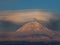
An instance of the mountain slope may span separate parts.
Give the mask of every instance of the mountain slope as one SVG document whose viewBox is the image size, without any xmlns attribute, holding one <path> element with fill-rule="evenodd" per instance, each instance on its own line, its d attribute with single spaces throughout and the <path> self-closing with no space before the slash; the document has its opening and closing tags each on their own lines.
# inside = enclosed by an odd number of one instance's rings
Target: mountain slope
<svg viewBox="0 0 60 45">
<path fill-rule="evenodd" d="M 50 30 L 47 28 L 41 25 L 37 20 L 32 20 L 34 21 L 31 21 L 27 23 L 17 30 L 16 32 L 22 34 L 23 35 L 27 35 L 38 34 L 42 34 L 51 35 L 51 36 L 55 34 L 55 32 L 54 32 L 51 30 Z"/>
<path fill-rule="evenodd" d="M 15 32 L 6 32 L 2 33 L 4 32 L 0 33 L 0 41 L 60 41 L 60 33 L 58 33 L 47 28 L 40 24 L 39 21 L 37 21 L 36 19 L 32 21 L 30 21 L 26 23 L 20 28 Z"/>
</svg>

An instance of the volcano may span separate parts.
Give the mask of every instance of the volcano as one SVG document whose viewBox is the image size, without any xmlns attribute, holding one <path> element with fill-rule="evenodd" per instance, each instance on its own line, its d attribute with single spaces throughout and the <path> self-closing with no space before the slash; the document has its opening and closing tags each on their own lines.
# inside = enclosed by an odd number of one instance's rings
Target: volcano
<svg viewBox="0 0 60 45">
<path fill-rule="evenodd" d="M 40 34 L 44 34 L 49 35 L 53 35 L 55 32 L 49 29 L 41 24 L 40 23 L 38 20 L 34 19 L 35 20 L 30 21 L 25 24 L 20 28 L 15 32 L 17 32 L 23 35 L 27 35 Z"/>
<path fill-rule="evenodd" d="M 56 32 L 49 29 L 41 24 L 40 21 L 39 21 L 35 19 L 27 22 L 15 32 L 10 32 L 0 33 L 0 41 L 34 41 L 32 42 L 37 41 L 60 41 L 60 33 L 56 33 Z"/>
</svg>

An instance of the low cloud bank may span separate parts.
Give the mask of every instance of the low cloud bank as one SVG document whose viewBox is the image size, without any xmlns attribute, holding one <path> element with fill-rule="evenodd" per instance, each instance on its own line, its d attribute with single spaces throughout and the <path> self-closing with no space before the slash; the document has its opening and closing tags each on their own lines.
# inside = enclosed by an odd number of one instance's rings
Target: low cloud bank
<svg viewBox="0 0 60 45">
<path fill-rule="evenodd" d="M 60 15 L 56 14 L 54 14 L 52 19 L 49 19 L 49 24 L 48 22 L 46 26 L 50 29 L 57 31 L 60 31 Z"/>
</svg>

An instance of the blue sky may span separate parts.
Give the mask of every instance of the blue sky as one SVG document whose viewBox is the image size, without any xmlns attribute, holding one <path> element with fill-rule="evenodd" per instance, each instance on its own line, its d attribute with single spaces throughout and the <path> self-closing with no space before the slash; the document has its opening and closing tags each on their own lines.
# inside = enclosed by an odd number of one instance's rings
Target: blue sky
<svg viewBox="0 0 60 45">
<path fill-rule="evenodd" d="M 46 9 L 50 11 L 56 12 L 60 12 L 60 0 L 0 0 L 0 10 L 18 10 L 31 9 Z"/>
</svg>

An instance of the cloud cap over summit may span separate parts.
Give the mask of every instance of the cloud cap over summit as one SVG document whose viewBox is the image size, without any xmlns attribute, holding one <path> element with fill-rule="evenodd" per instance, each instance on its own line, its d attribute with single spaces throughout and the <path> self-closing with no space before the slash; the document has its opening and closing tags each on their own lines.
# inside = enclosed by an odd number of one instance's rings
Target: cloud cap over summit
<svg viewBox="0 0 60 45">
<path fill-rule="evenodd" d="M 0 20 L 6 20 L 14 22 L 24 22 L 30 20 L 32 20 L 34 18 L 39 19 L 37 20 L 48 21 L 51 17 L 52 19 L 53 13 L 46 11 L 42 10 L 44 11 L 40 10 L 25 10 L 17 11 L 19 10 L 15 11 L 1 11 L 0 14 L 1 15 L 3 16 L 0 16 Z"/>
</svg>

